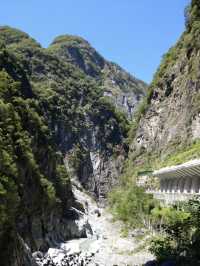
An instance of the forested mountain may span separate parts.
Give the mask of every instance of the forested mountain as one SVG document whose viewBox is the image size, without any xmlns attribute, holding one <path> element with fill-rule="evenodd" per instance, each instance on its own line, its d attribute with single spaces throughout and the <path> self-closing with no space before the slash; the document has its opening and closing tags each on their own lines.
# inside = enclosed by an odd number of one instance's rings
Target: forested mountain
<svg viewBox="0 0 200 266">
<path fill-rule="evenodd" d="M 98 200 L 102 202 L 110 189 L 117 181 L 122 168 L 123 161 L 127 154 L 128 148 L 125 142 L 129 123 L 125 114 L 115 107 L 109 99 L 103 95 L 105 91 L 102 86 L 102 76 L 94 77 L 59 53 L 59 49 L 55 49 L 56 42 L 48 49 L 43 48 L 25 33 L 9 27 L 0 27 L 0 34 L 0 187 L 0 260 L 3 265 L 35 265 L 30 253 L 36 250 L 46 251 L 52 245 L 59 241 L 83 236 L 87 233 L 85 226 L 79 231 L 75 221 L 79 215 L 79 211 L 84 211 L 81 203 L 76 201 L 73 194 L 70 179 L 77 178 L 84 187 Z M 135 79 L 120 69 L 124 76 L 123 82 L 134 81 L 134 95 L 139 97 L 136 102 L 144 95 L 145 85 L 140 81 L 136 87 Z M 98 62 L 94 62 L 92 66 L 98 69 Z"/>
<path fill-rule="evenodd" d="M 132 118 L 133 115 L 137 108 L 138 102 L 143 98 L 146 93 L 147 85 L 143 81 L 139 80 L 128 73 L 115 63 L 105 60 L 87 41 L 82 38 L 76 36 L 66 35 L 56 37 L 48 49 L 51 53 L 57 55 L 65 61 L 71 63 L 77 67 L 90 77 L 100 84 L 104 92 L 104 95 L 109 97 L 117 108 L 119 108 L 124 111 L 128 116 L 128 118 Z"/>
</svg>

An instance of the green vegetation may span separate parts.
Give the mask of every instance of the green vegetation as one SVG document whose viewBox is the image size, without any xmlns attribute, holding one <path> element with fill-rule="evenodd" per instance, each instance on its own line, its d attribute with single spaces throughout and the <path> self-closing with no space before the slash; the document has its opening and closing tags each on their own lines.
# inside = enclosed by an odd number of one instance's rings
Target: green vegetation
<svg viewBox="0 0 200 266">
<path fill-rule="evenodd" d="M 128 73 L 115 63 L 106 61 L 87 41 L 82 38 L 78 36 L 68 35 L 62 35 L 57 37 L 47 49 L 49 54 L 63 58 L 65 62 L 69 62 L 76 66 L 79 70 L 83 71 L 86 75 L 93 79 L 101 85 L 103 90 L 107 91 L 108 89 L 112 91 L 114 95 L 119 94 L 119 95 L 123 92 L 127 93 L 132 92 L 137 95 L 144 96 L 146 92 L 147 85 L 143 82 L 139 80 L 134 78 Z"/>
<path fill-rule="evenodd" d="M 84 74 L 71 64 L 64 61 L 49 51 L 42 48 L 26 34 L 17 30 L 2 26 L 0 30 L 0 251 L 0 260 L 6 266 L 11 264 L 14 247 L 17 242 L 18 225 L 24 224 L 20 232 L 30 243 L 30 249 L 35 250 L 36 245 L 32 232 L 32 220 L 37 219 L 46 220 L 53 213 L 61 220 L 67 217 L 67 210 L 75 203 L 71 188 L 70 177 L 72 173 L 68 173 L 63 163 L 63 158 L 67 152 L 72 155 L 71 162 L 77 174 L 81 176 L 84 166 L 90 155 L 90 147 L 93 134 L 95 134 L 97 144 L 102 156 L 112 156 L 124 150 L 123 138 L 127 136 L 128 128 L 128 122 L 124 114 L 118 111 L 103 95 L 103 90 L 99 83 Z M 44 239 L 48 230 L 44 223 L 43 234 Z M 11 261 L 7 260 L 8 255 Z"/>
<path fill-rule="evenodd" d="M 150 226 L 150 214 L 152 209 L 156 206 L 156 202 L 150 194 L 146 194 L 143 189 L 136 186 L 130 183 L 125 187 L 123 189 L 119 188 L 114 189 L 110 194 L 109 198 L 109 202 L 111 207 L 111 210 L 115 218 L 123 221 L 128 228 L 138 228 L 142 227 L 142 228 Z"/>
<path fill-rule="evenodd" d="M 23 88 L 22 83 L 13 79 L 5 70 L 1 70 L 0 73 L 0 153 L 0 170 L 1 176 L 0 183 L 1 191 L 0 195 L 1 207 L 1 211 L 6 213 L 0 215 L 0 234 L 4 231 L 4 226 L 11 226 L 15 222 L 18 210 L 23 205 L 24 214 L 32 212 L 38 208 L 38 204 L 42 205 L 43 200 L 47 208 L 49 203 L 50 202 L 56 202 L 55 192 L 56 188 L 50 179 L 51 179 L 54 174 L 53 172 L 48 175 L 42 166 L 42 159 L 46 153 L 49 153 L 48 163 L 50 164 L 52 161 L 51 155 L 52 151 L 51 142 L 49 144 L 50 137 L 47 125 L 46 125 L 42 116 L 37 111 L 38 106 L 36 101 L 33 99 L 26 99 L 23 95 Z M 30 197 L 26 192 L 28 183 L 34 184 L 38 190 L 34 192 L 31 200 L 26 197 Z M 7 53 L 4 60 L 13 60 L 9 58 Z M 26 203 L 31 205 L 27 206 L 26 207 Z M 4 55 L 3 53 L 1 59 L 2 59 Z M 21 190 L 23 187 L 23 193 Z"/>
<path fill-rule="evenodd" d="M 130 126 L 124 114 L 116 109 L 108 97 L 103 96 L 104 80 L 119 72 L 115 80 L 120 88 L 127 88 L 133 83 L 135 92 L 135 82 L 116 65 L 108 64 L 109 70 L 105 73 L 101 73 L 105 63 L 104 59 L 99 55 L 82 38 L 71 36 L 59 36 L 49 48 L 45 50 L 27 35 L 17 30 L 6 27 L 0 28 L 0 251 L 0 260 L 4 262 L 8 254 L 13 254 L 10 250 L 17 237 L 18 226 L 23 219 L 25 223 L 33 218 L 41 217 L 45 219 L 53 211 L 60 212 L 61 220 L 73 201 L 70 179 L 70 174 L 66 170 L 62 160 L 66 153 L 76 175 L 81 178 L 84 168 L 90 157 L 90 149 L 95 134 L 95 144 L 103 157 L 117 156 L 128 148 L 123 139 L 128 137 L 128 145 L 135 139 L 138 127 L 150 106 L 154 91 L 159 89 L 163 97 L 168 97 L 172 91 L 170 84 L 172 77 L 171 70 L 179 58 L 186 58 L 188 63 L 188 71 L 185 78 L 193 82 L 197 80 L 199 69 L 198 59 L 193 52 L 199 48 L 199 32 L 200 28 L 199 19 L 199 1 L 192 0 L 192 6 L 187 11 L 187 28 L 181 39 L 164 57 L 144 100 L 138 108 L 134 118 Z M 163 157 L 159 151 L 155 150 L 147 152 L 144 147 L 138 151 L 132 150 L 131 144 L 129 156 L 125 164 L 120 186 L 116 188 L 110 193 L 109 200 L 114 217 L 123 221 L 126 225 L 125 232 L 130 228 L 145 227 L 160 231 L 162 235 L 152 241 L 151 250 L 160 261 L 170 258 L 178 262 L 185 261 L 187 256 L 192 261 L 199 262 L 198 252 L 199 244 L 199 202 L 193 201 L 184 206 L 162 208 L 152 197 L 136 186 L 136 179 L 138 172 L 181 163 L 200 156 L 200 141 L 183 145 L 180 140 L 170 144 Z M 195 113 L 199 108 L 199 101 L 195 94 L 193 101 L 195 105 Z M 35 244 L 30 231 L 26 236 L 30 241 L 33 249 Z M 31 230 L 31 224 L 26 223 L 23 228 Z M 2 250 L 6 240 L 6 250 Z"/>
<path fill-rule="evenodd" d="M 134 186 L 130 187 L 130 185 L 123 191 L 118 188 L 113 191 L 110 196 L 110 203 L 112 208 L 112 212 L 115 218 L 121 220 L 125 223 L 125 227 L 123 231 L 123 234 L 127 235 L 127 230 L 135 228 L 147 228 L 155 234 L 152 234 L 150 243 L 148 243 L 149 249 L 156 257 L 159 265 L 165 261 L 174 261 L 177 266 L 188 266 L 199 265 L 200 261 L 199 251 L 200 235 L 200 227 L 199 229 L 200 221 L 200 203 L 199 199 L 194 199 L 184 203 L 177 202 L 177 204 L 169 207 L 160 206 L 158 202 L 152 199 L 152 196 L 144 193 L 141 188 Z"/>
<path fill-rule="evenodd" d="M 65 42 L 69 43 L 68 42 L 72 44 L 73 43 L 80 43 L 87 42 L 84 39 L 78 36 L 70 35 L 63 35 L 56 37 L 52 43 L 51 45 L 62 44 L 67 43 Z"/>
<path fill-rule="evenodd" d="M 49 54 L 51 54 L 55 56 L 58 56 L 63 58 L 65 62 L 73 63 L 78 69 L 82 71 L 87 75 L 93 78 L 97 78 L 100 77 L 101 73 L 101 69 L 104 64 L 104 60 L 90 45 L 87 41 L 82 38 L 78 36 L 68 35 L 62 35 L 55 38 L 55 39 L 52 43 L 47 50 Z"/>
<path fill-rule="evenodd" d="M 31 38 L 30 37 L 29 35 L 17 29 L 11 28 L 7 26 L 2 26 L 4 27 L 0 27 L 0 41 L 6 43 L 7 46 L 14 44 L 20 43 L 24 43 L 28 42 L 29 44 L 31 43 L 35 43 L 35 46 L 40 46 L 36 41 Z"/>
<path fill-rule="evenodd" d="M 182 58 L 186 55 L 189 60 L 188 64 L 189 64 L 190 71 L 187 75 L 195 81 L 198 74 L 198 67 L 195 68 L 196 64 L 195 61 L 198 62 L 198 56 L 196 57 L 190 58 L 193 52 L 194 51 L 200 48 L 199 42 L 200 30 L 200 8 L 198 0 L 192 0 L 191 5 L 187 6 L 185 10 L 185 18 L 186 30 L 182 35 L 180 39 L 175 46 L 171 47 L 168 52 L 164 55 L 160 65 L 154 76 L 153 81 L 150 87 L 153 91 L 157 87 L 163 89 L 163 84 L 168 80 L 170 71 L 177 61 Z"/>
<path fill-rule="evenodd" d="M 198 0 L 192 0 L 190 5 L 186 7 L 185 15 L 186 21 L 186 26 L 188 30 L 191 30 L 196 22 L 199 22 L 200 16 L 200 4 Z"/>
<path fill-rule="evenodd" d="M 199 158 L 199 142 L 196 142 L 188 148 L 181 149 L 176 153 L 169 156 L 162 160 L 160 160 L 159 156 L 143 155 L 136 157 L 139 163 L 138 165 L 134 163 L 135 158 L 131 156 L 127 160 L 124 167 L 124 172 L 121 178 L 121 185 L 115 189 L 110 193 L 110 205 L 115 217 L 124 221 L 128 221 L 127 223 L 134 226 L 134 221 L 137 225 L 139 219 L 135 213 L 134 216 L 129 208 L 130 205 L 133 210 L 136 203 L 137 207 L 143 204 L 147 201 L 147 205 L 150 209 L 157 206 L 157 202 L 152 200 L 151 196 L 145 194 L 144 189 L 138 188 L 136 185 L 136 181 L 140 172 L 144 171 L 148 171 L 154 169 L 158 169 L 162 167 L 174 165 L 186 162 L 190 159 Z M 140 216 L 144 215 L 147 225 L 148 222 L 153 223 L 159 222 L 158 219 L 154 219 L 153 217 L 149 217 L 149 212 L 144 211 L 143 215 L 142 213 L 143 208 L 138 208 L 137 213 L 141 212 Z M 149 178 L 146 187 L 154 190 L 158 188 L 158 181 L 154 178 Z M 145 223 L 140 222 L 141 227 L 145 225 Z M 135 200 L 135 196 L 130 194 L 137 195 Z M 127 213 L 127 217 L 123 216 Z M 123 213 L 120 213 L 122 209 Z M 156 212 L 156 208 L 154 211 Z"/>
<path fill-rule="evenodd" d="M 174 260 L 177 266 L 188 266 L 199 265 L 200 261 L 200 257 L 199 253 L 200 243 L 200 203 L 199 199 L 193 199 L 186 203 L 182 204 L 182 206 L 176 205 L 169 207 L 165 207 L 151 211 L 156 221 L 156 225 L 154 222 L 154 226 L 158 226 L 158 221 L 160 222 L 159 226 L 159 230 L 160 234 L 155 237 L 151 242 L 150 251 L 155 254 L 159 262 L 167 260 Z"/>
<path fill-rule="evenodd" d="M 134 228 L 139 226 L 150 227 L 158 235 L 152 240 L 150 249 L 155 255 L 160 263 L 166 260 L 174 260 L 177 266 L 200 265 L 199 246 L 200 241 L 199 236 L 199 201 L 193 200 L 183 205 L 178 202 L 176 206 L 168 207 L 162 207 L 157 202 L 153 201 L 150 195 L 145 195 L 142 189 L 138 188 L 136 184 L 136 180 L 139 172 L 158 169 L 163 167 L 180 164 L 192 159 L 200 158 L 200 142 L 197 138 L 194 142 L 190 134 L 191 127 L 191 123 L 199 113 L 199 74 L 200 12 L 200 2 L 194 0 L 186 12 L 186 29 L 177 44 L 171 48 L 167 54 L 163 56 L 161 64 L 154 77 L 153 81 L 148 90 L 148 95 L 140 105 L 132 122 L 131 123 L 128 135 L 128 142 L 130 146 L 129 156 L 125 163 L 120 186 L 114 189 L 110 196 L 110 201 L 111 209 L 117 219 L 123 220 L 128 228 Z M 136 135 L 140 126 L 142 136 L 143 121 L 149 119 L 145 115 L 151 106 L 152 98 L 159 100 L 157 105 L 153 103 L 152 114 L 157 112 L 156 107 L 165 109 L 165 105 L 170 103 L 166 99 L 170 96 L 175 86 L 177 90 L 173 97 L 177 97 L 177 101 L 182 100 L 179 95 L 183 95 L 188 98 L 186 102 L 191 110 L 185 122 L 188 130 L 187 135 L 187 139 L 182 136 L 172 136 L 172 140 L 162 147 L 158 147 L 147 140 L 144 145 L 137 144 Z M 181 109 L 176 109 L 181 113 L 184 109 L 183 102 L 180 102 Z M 176 70 L 175 66 L 180 66 L 180 73 L 176 74 Z M 150 187 L 155 187 L 157 184 L 150 180 Z M 144 139 L 148 137 L 148 134 L 144 135 Z M 175 85 L 173 88 L 173 81 Z"/>
<path fill-rule="evenodd" d="M 181 145 L 180 148 L 177 148 L 177 151 L 172 154 L 168 155 L 164 160 L 160 162 L 160 166 L 162 167 L 166 166 L 170 166 L 174 165 L 181 164 L 189 160 L 195 159 L 200 157 L 200 142 L 198 139 L 191 144 L 185 147 Z M 159 165 L 158 162 L 157 165 Z"/>
</svg>

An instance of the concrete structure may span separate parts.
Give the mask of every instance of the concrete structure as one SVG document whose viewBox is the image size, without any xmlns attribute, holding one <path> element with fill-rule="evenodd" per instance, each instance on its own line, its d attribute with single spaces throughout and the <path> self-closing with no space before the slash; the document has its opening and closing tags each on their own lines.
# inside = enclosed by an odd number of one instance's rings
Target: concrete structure
<svg viewBox="0 0 200 266">
<path fill-rule="evenodd" d="M 195 196 L 196 195 L 200 195 L 200 160 L 192 160 L 180 165 L 163 168 L 159 170 L 153 172 L 153 176 L 158 178 L 160 182 L 160 191 L 147 191 L 154 194 L 155 198 L 165 201 L 167 203 L 171 203 L 175 201 L 181 201 L 186 200 Z"/>
</svg>

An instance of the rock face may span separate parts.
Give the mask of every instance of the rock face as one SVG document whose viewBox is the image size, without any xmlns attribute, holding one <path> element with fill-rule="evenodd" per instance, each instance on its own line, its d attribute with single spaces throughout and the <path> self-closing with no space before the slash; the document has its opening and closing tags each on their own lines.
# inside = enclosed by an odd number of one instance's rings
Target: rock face
<svg viewBox="0 0 200 266">
<path fill-rule="evenodd" d="M 199 73 L 200 65 L 200 61 L 199 32 L 200 32 L 199 15 L 200 9 L 198 1 L 192 1 L 190 12 L 188 15 L 188 20 L 186 30 L 182 35 L 180 39 L 175 46 L 170 49 L 168 53 L 164 57 L 160 66 L 149 89 L 149 96 L 145 114 L 141 117 L 131 149 L 137 158 L 138 162 L 144 162 L 146 157 L 161 157 L 161 160 L 171 155 L 178 150 L 187 148 L 200 138 L 200 111 L 199 107 L 200 91 L 200 77 Z M 188 158 L 192 159 L 192 151 Z M 197 155 L 193 150 L 193 156 Z"/>
<path fill-rule="evenodd" d="M 138 104 L 143 97 L 146 93 L 147 85 L 142 81 L 132 76 L 116 64 L 108 61 L 103 58 L 87 41 L 80 37 L 76 36 L 67 35 L 63 35 L 56 38 L 48 49 L 53 53 L 57 55 L 65 61 L 71 63 L 83 71 L 87 75 L 100 83 L 104 91 L 104 95 L 109 97 L 116 107 L 123 111 L 124 111 L 130 119 L 137 108 Z"/>
<path fill-rule="evenodd" d="M 78 179 L 86 190 L 90 192 L 99 202 L 101 204 L 105 203 L 107 193 L 109 192 L 112 187 L 118 183 L 118 177 L 122 171 L 123 162 L 126 156 L 126 151 L 123 146 L 117 146 L 116 156 L 108 152 L 104 154 L 96 141 L 98 136 L 92 131 L 87 140 L 93 140 L 93 142 L 90 141 L 89 146 L 86 144 L 82 150 L 76 148 L 69 151 L 65 156 L 65 163 L 68 171 L 72 173 L 72 176 Z M 77 168 L 74 166 L 73 159 L 81 151 L 81 161 Z"/>
</svg>

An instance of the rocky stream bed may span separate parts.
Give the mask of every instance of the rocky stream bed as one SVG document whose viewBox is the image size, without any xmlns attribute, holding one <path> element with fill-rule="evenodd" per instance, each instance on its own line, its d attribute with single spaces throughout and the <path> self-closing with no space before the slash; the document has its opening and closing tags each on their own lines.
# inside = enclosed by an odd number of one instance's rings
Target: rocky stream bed
<svg viewBox="0 0 200 266">
<path fill-rule="evenodd" d="M 113 222 L 113 217 L 106 209 L 98 207 L 97 203 L 86 193 L 77 186 L 74 185 L 73 191 L 78 201 L 84 205 L 85 209 L 85 213 L 80 213 L 80 218 L 77 222 L 81 231 L 85 227 L 87 238 L 82 238 L 70 240 L 64 243 L 58 243 L 54 248 L 50 248 L 46 254 L 42 254 L 41 252 L 36 252 L 32 255 L 35 257 L 36 261 L 39 266 L 69 266 L 73 265 L 82 266 L 88 265 L 89 266 L 137 266 L 142 265 L 148 261 L 153 259 L 153 256 L 144 250 L 137 252 L 138 242 L 133 236 L 131 237 L 123 238 L 121 232 L 121 226 L 120 222 Z"/>
</svg>

